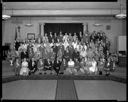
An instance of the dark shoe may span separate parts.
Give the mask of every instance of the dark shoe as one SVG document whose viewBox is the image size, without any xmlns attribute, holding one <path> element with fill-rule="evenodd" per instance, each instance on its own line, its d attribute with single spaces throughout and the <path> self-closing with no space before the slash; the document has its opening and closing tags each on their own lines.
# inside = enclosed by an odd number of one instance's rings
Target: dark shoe
<svg viewBox="0 0 128 102">
<path fill-rule="evenodd" d="M 106 76 L 109 76 L 110 74 L 111 73 L 107 73 Z"/>
<path fill-rule="evenodd" d="M 99 75 L 102 75 L 102 71 L 99 71 Z"/>
<path fill-rule="evenodd" d="M 60 72 L 59 74 L 64 74 L 64 72 Z"/>
</svg>

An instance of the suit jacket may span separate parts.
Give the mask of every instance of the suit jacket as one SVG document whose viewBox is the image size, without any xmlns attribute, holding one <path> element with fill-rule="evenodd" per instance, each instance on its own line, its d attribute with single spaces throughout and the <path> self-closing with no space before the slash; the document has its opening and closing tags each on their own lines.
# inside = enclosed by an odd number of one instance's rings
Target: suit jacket
<svg viewBox="0 0 128 102">
<path fill-rule="evenodd" d="M 28 58 L 28 52 L 24 53 L 25 52 L 21 52 L 21 59 Z"/>
<path fill-rule="evenodd" d="M 32 60 L 30 60 L 29 63 L 29 69 L 31 70 L 35 70 L 36 72 L 37 68 L 37 63 L 38 62 L 34 61 L 34 66 L 32 66 Z"/>
<path fill-rule="evenodd" d="M 62 62 L 63 61 L 58 61 L 57 63 L 57 60 L 55 60 L 54 65 L 54 67 L 60 67 Z"/>
<path fill-rule="evenodd" d="M 50 69 L 48 68 L 52 67 L 52 65 L 51 61 L 47 62 L 49 61 L 45 60 L 44 67 Z"/>
</svg>

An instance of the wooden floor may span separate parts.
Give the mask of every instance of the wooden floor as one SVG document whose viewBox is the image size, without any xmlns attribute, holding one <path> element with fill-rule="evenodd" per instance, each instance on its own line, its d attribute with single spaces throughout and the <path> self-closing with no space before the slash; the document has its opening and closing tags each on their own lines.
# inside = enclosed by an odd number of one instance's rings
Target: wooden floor
<svg viewBox="0 0 128 102">
<path fill-rule="evenodd" d="M 19 81 L 15 81 L 7 83 L 2 84 L 2 98 L 3 100 L 7 99 L 12 100 L 111 100 L 126 101 L 126 84 L 113 81 L 101 80 L 21 80 Z"/>
<path fill-rule="evenodd" d="M 46 78 L 43 80 L 38 80 L 38 77 L 36 80 L 36 77 L 29 78 L 26 80 L 25 81 L 22 77 L 22 80 L 18 80 L 2 83 L 2 99 L 7 99 L 26 100 L 113 100 L 126 101 L 126 83 L 122 83 L 110 80 L 84 80 L 85 78 L 82 80 L 75 80 L 78 78 L 71 78 L 71 76 L 58 76 L 61 78 L 59 78 L 56 76 L 52 76 L 48 75 L 50 76 L 42 76 L 51 78 L 48 80 L 44 80 L 48 78 Z M 12 76 L 14 76 L 13 67 L 10 67 L 9 63 L 5 62 L 3 62 L 2 65 L 2 78 L 16 78 Z M 122 67 L 117 67 L 115 71 L 115 72 L 112 73 L 112 75 L 117 76 L 121 78 L 125 78 L 126 80 L 126 68 Z M 77 77 L 81 77 L 80 79 L 82 79 L 83 78 L 80 76 Z"/>
</svg>

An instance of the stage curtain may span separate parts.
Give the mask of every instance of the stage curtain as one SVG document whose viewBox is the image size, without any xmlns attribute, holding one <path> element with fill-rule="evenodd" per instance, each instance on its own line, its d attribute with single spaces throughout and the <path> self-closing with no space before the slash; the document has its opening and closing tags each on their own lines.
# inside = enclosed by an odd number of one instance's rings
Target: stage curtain
<svg viewBox="0 0 128 102">
<path fill-rule="evenodd" d="M 67 32 L 68 33 L 72 33 L 72 34 L 76 33 L 79 34 L 80 30 L 83 34 L 83 27 L 82 23 L 45 23 L 44 28 L 44 32 L 49 34 L 49 32 L 55 33 L 55 31 L 58 35 L 59 34 L 60 30 L 63 34 Z"/>
</svg>

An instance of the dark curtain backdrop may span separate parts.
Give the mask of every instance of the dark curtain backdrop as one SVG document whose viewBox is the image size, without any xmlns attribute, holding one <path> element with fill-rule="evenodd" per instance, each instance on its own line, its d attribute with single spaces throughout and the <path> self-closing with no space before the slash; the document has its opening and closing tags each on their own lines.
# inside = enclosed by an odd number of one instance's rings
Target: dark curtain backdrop
<svg viewBox="0 0 128 102">
<path fill-rule="evenodd" d="M 44 33 L 50 34 L 48 33 L 50 32 L 55 33 L 56 31 L 57 35 L 58 35 L 60 31 L 64 34 L 64 33 L 68 32 L 66 33 L 72 33 L 72 34 L 76 33 L 79 34 L 79 32 L 82 32 L 83 35 L 83 27 L 82 23 L 45 23 L 44 28 Z"/>
</svg>

